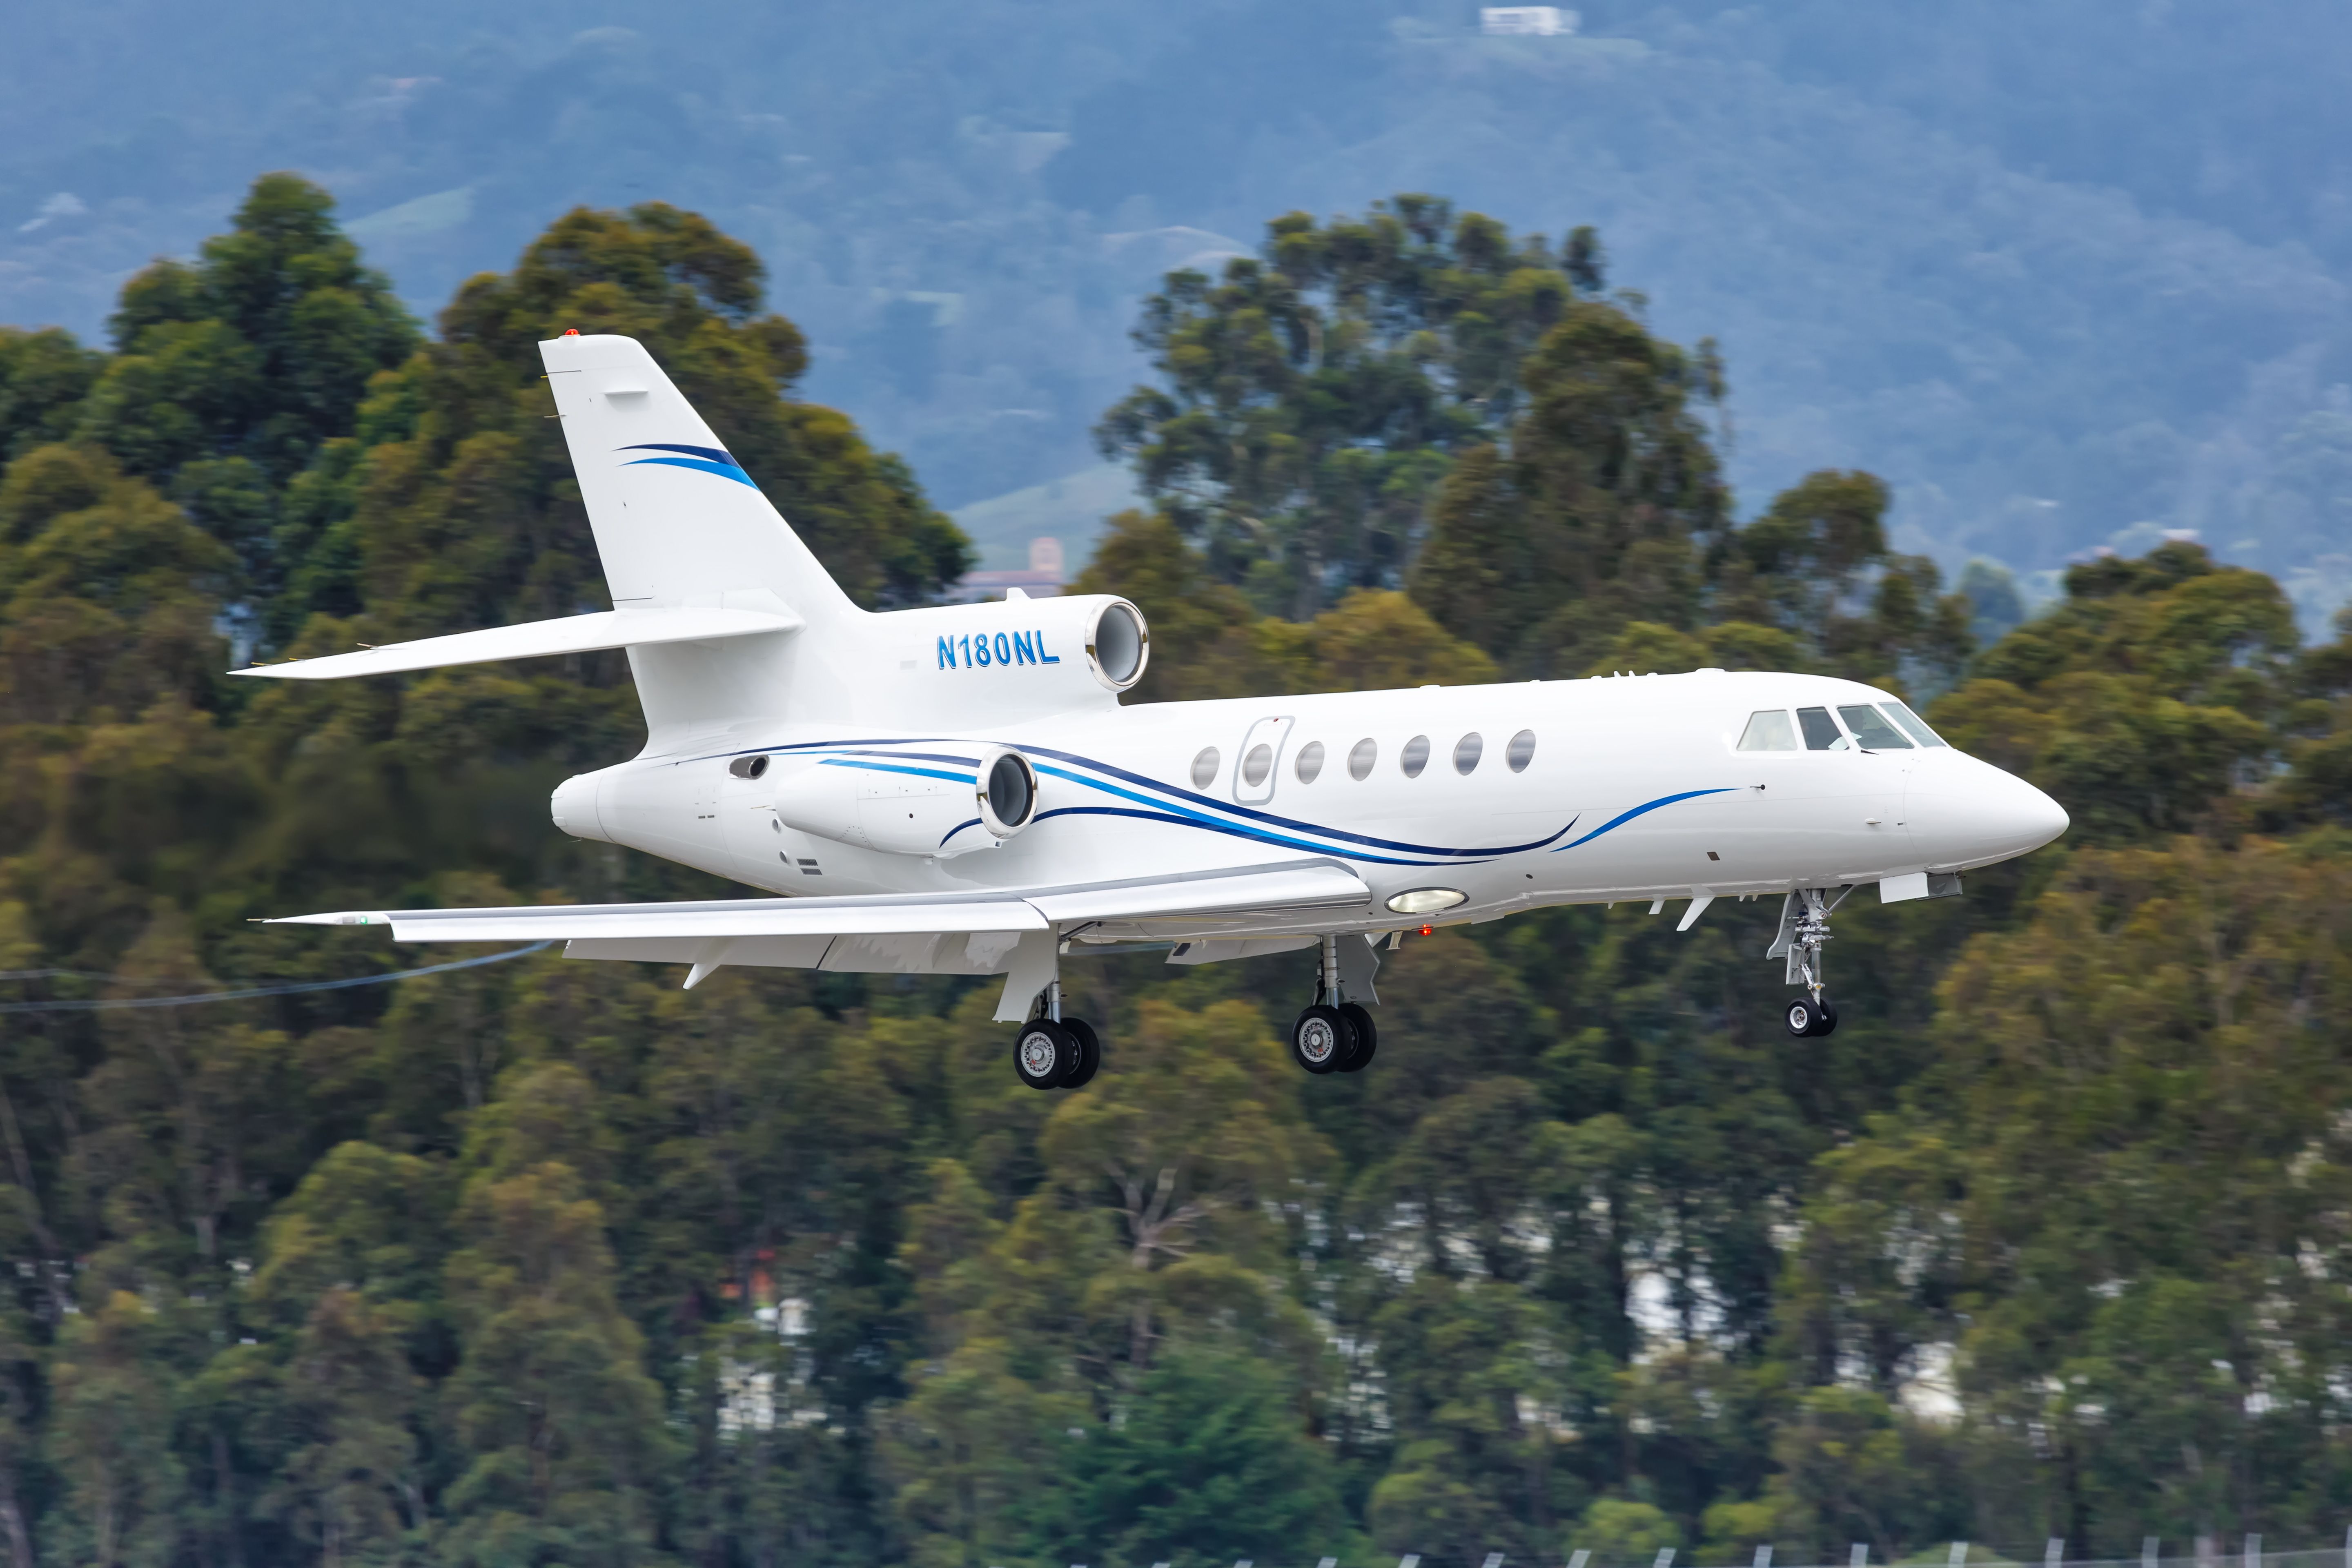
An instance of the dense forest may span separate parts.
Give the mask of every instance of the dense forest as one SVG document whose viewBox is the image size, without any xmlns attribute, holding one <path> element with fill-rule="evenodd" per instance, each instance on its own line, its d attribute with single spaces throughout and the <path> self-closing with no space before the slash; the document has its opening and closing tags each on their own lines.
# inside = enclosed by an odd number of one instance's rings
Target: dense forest
<svg viewBox="0 0 2352 1568">
<path fill-rule="evenodd" d="M 338 229 L 325 192 L 271 174 L 199 256 L 131 279 L 101 351 L 57 331 L 0 330 L 0 1538 L 13 1564 L 236 1568 L 300 1563 L 920 1564 L 925 1568 L 1478 1561 L 1733 1563 L 1935 1556 L 1954 1538 L 2115 1557 L 2200 1535 L 2334 1542 L 2352 1510 L 2352 637 L 2308 646 L 2278 584 L 2183 542 L 2075 563 L 2044 614 L 1891 548 L 1878 479 L 1823 469 L 1743 518 L 1722 472 L 1724 361 L 1657 336 L 1590 229 L 1546 240 L 1423 196 L 1270 224 L 1256 254 L 1167 276 L 1138 317 L 1152 374 L 1096 427 L 1150 504 L 1114 520 L 1086 581 L 1134 596 L 1156 635 L 1143 700 L 1717 666 L 1837 671 L 1906 694 L 1957 743 L 2036 780 L 2074 816 L 2064 841 L 1947 900 L 1860 910 L 1839 924 L 1834 1037 L 1786 1037 L 1763 906 L 1730 906 L 1682 936 L 1637 910 L 1563 909 L 1409 940 L 1381 972 L 1381 1059 L 1353 1078 L 1299 1075 L 1275 1037 L 1309 984 L 1293 956 L 1176 970 L 1142 955 L 1089 961 L 1068 979 L 1108 1040 L 1101 1076 L 1067 1096 L 1029 1093 L 974 982 L 728 970 L 690 994 L 671 971 L 532 955 L 394 983 L 150 1008 L 142 998 L 376 976 L 420 960 L 367 932 L 250 924 L 307 909 L 693 894 L 718 884 L 551 828 L 549 787 L 639 742 L 625 663 L 610 654 L 301 689 L 223 679 L 231 664 L 605 606 L 533 344 L 567 327 L 639 335 L 861 603 L 921 603 L 970 559 L 906 466 L 799 392 L 810 358 L 749 247 L 670 205 L 569 213 L 505 271 L 467 280 L 427 333 Z"/>
</svg>

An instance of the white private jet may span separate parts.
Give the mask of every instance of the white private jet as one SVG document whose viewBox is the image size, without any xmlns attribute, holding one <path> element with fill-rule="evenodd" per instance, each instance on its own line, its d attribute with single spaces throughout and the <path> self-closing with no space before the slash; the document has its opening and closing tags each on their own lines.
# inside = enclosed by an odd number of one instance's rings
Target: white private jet
<svg viewBox="0 0 2352 1568">
<path fill-rule="evenodd" d="M 1831 912 L 1853 887 L 1876 882 L 1884 902 L 1958 894 L 1960 872 L 2031 852 L 2067 828 L 2067 815 L 2040 789 L 1948 746 L 1902 702 L 1867 685 L 1814 676 L 1704 669 L 1691 674 L 1123 706 L 1149 658 L 1145 617 L 1123 598 L 1081 595 L 867 613 L 850 602 L 636 340 L 572 332 L 541 346 L 614 609 L 237 671 L 275 679 L 335 679 L 604 648 L 626 648 L 649 737 L 635 759 L 566 780 L 551 797 L 554 824 L 574 837 L 637 848 L 783 897 L 654 904 L 352 911 L 291 917 L 292 924 L 386 924 L 398 942 L 564 941 L 567 957 L 684 963 L 689 988 L 723 965 L 1004 976 L 996 1018 L 1016 1024 L 1015 1068 L 1037 1089 L 1083 1085 L 1102 1058 L 1096 1031 L 1061 1008 L 1063 959 L 1151 947 L 1180 965 L 1318 948 L 1313 999 L 1291 1029 L 1292 1055 L 1308 1073 L 1358 1070 L 1374 1056 L 1377 954 L 1406 935 L 1556 904 L 1683 900 L 1685 931 L 1717 899 L 1778 894 L 1791 1033 L 1826 1036 L 1837 1020 L 1822 987 Z"/>
</svg>

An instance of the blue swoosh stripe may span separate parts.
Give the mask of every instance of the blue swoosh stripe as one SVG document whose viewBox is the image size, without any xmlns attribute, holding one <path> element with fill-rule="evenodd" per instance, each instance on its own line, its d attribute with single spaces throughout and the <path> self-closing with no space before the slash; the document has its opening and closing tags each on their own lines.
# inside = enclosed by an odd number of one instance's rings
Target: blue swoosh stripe
<svg viewBox="0 0 2352 1568">
<path fill-rule="evenodd" d="M 950 840 L 967 828 L 982 826 L 982 818 L 975 817 L 960 824 L 949 831 L 940 841 L 940 847 L 944 847 Z"/>
<path fill-rule="evenodd" d="M 1302 848 L 1327 855 L 1333 852 L 1328 846 L 1307 843 L 1295 838 L 1220 820 L 1094 780 L 1084 778 L 1051 765 L 1039 765 L 1038 773 L 1055 776 L 1155 809 L 1140 812 L 1117 807 L 1063 808 L 1071 813 L 1129 816 L 1207 827 L 1230 835 L 1281 847 Z M 1410 865 L 1444 865 L 1446 861 L 1421 859 L 1407 860 L 1349 850 L 1348 858 Z M 1394 846 L 1409 851 L 1411 847 Z"/>
<path fill-rule="evenodd" d="M 625 447 L 616 450 L 645 450 L 672 452 L 702 458 L 737 468 L 741 467 L 724 449 L 690 445 L 666 443 L 643 443 Z"/>
<path fill-rule="evenodd" d="M 1661 797 L 1629 809 L 1582 837 L 1552 850 L 1556 853 L 1580 847 L 1625 823 L 1654 810 L 1685 800 L 1722 793 L 1737 793 L 1733 788 L 1724 787 L 1689 791 Z"/>
<path fill-rule="evenodd" d="M 821 765 L 929 777 L 976 785 L 977 774 L 957 774 L 935 769 L 902 766 L 869 762 L 829 758 L 822 760 Z"/>
<path fill-rule="evenodd" d="M 1272 845 L 1387 864 L 1440 866 L 1451 862 L 1483 862 L 1549 846 L 1573 829 L 1580 816 L 1553 834 L 1525 844 L 1480 849 L 1424 846 L 1325 827 L 1236 805 L 1229 805 L 1093 759 L 1040 746 L 1022 746 L 1032 756 L 1048 757 L 1128 781 L 1171 800 L 1158 800 L 1062 769 L 1041 765 L 1038 771 L 1158 810 L 1147 812 L 1111 807 L 1072 807 L 1041 813 L 1040 817 L 1063 815 L 1117 815 L 1200 827 Z M 1428 860 L 1400 859 L 1324 844 L 1305 843 L 1283 835 L 1252 830 L 1184 807 L 1187 799 L 1213 810 L 1330 839 L 1438 858 Z M 1643 815 L 1682 801 L 1737 790 L 1720 787 L 1676 793 L 1633 806 L 1574 841 L 1553 847 L 1554 853 L 1580 847 Z M 892 739 L 878 737 L 856 741 L 810 742 L 753 750 L 773 752 L 888 746 Z M 877 751 L 864 754 L 931 758 L 929 753 Z"/>
<path fill-rule="evenodd" d="M 669 466 L 708 473 L 755 488 L 747 474 L 730 462 L 725 464 L 689 458 L 647 458 L 623 466 L 645 466 L 648 465 Z"/>
</svg>

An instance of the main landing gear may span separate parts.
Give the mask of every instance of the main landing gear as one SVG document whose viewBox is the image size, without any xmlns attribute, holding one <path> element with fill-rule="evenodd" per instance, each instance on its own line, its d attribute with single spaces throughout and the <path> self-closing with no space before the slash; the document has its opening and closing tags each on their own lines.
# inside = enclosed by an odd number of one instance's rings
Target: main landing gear
<svg viewBox="0 0 2352 1568">
<path fill-rule="evenodd" d="M 1791 1000 L 1784 1010 L 1784 1022 L 1792 1037 L 1815 1037 L 1829 1036 L 1837 1026 L 1837 1012 L 1823 995 L 1822 947 L 1831 939 L 1830 914 L 1853 889 L 1848 886 L 1831 889 L 1807 888 L 1794 890 L 1786 895 L 1778 935 L 1767 955 L 1786 958 L 1786 984 L 1805 986 L 1809 995 Z"/>
<path fill-rule="evenodd" d="M 1359 1003 L 1345 1000 L 1338 936 L 1322 937 L 1316 1001 L 1296 1019 L 1290 1036 L 1291 1053 L 1297 1065 L 1312 1075 L 1360 1071 L 1371 1061 L 1377 1048 L 1377 1031 L 1369 1010 Z M 1370 989 L 1368 972 L 1364 989 Z"/>
<path fill-rule="evenodd" d="M 1102 1061 L 1102 1048 L 1098 1036 L 1087 1021 L 1061 1014 L 1059 984 L 1055 981 L 1039 997 L 1038 1013 L 1023 1026 L 1015 1039 L 1015 1069 L 1023 1083 L 1038 1090 L 1081 1088 L 1093 1079 Z"/>
</svg>

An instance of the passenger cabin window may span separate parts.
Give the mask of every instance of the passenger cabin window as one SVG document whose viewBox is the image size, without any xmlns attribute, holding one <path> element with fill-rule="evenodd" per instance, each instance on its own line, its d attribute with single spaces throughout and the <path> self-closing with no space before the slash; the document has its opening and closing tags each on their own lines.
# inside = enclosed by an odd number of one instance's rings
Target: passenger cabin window
<svg viewBox="0 0 2352 1568">
<path fill-rule="evenodd" d="M 1242 777 L 1247 786 L 1254 788 L 1263 784 L 1273 769 L 1273 751 L 1269 744 L 1261 742 L 1250 748 L 1241 763 Z"/>
<path fill-rule="evenodd" d="M 1205 790 L 1214 783 L 1219 771 L 1221 761 L 1220 753 L 1216 746 L 1203 747 L 1193 760 L 1191 770 L 1191 777 L 1195 789 Z"/>
<path fill-rule="evenodd" d="M 1483 738 L 1476 731 L 1463 735 L 1454 751 L 1454 764 L 1458 773 L 1466 776 L 1476 768 L 1483 753 Z"/>
<path fill-rule="evenodd" d="M 1907 705 L 1898 700 L 1888 700 L 1878 705 L 1895 722 L 1923 748 L 1943 748 L 1948 746 Z"/>
<path fill-rule="evenodd" d="M 1840 706 L 1838 711 L 1862 748 L 1872 750 L 1913 749 L 1912 742 L 1875 708 L 1865 705 Z"/>
<path fill-rule="evenodd" d="M 1507 750 L 1507 763 L 1513 773 L 1523 773 L 1531 763 L 1536 748 L 1536 735 L 1531 730 L 1523 730 L 1513 736 Z"/>
<path fill-rule="evenodd" d="M 1849 749 L 1849 742 L 1826 708 L 1811 707 L 1795 710 L 1807 750 L 1819 751 Z"/>
<path fill-rule="evenodd" d="M 1377 761 L 1378 746 L 1374 739 L 1365 738 L 1357 742 L 1351 750 L 1349 758 L 1349 769 L 1351 778 L 1360 782 L 1369 776 Z"/>
<path fill-rule="evenodd" d="M 1295 772 L 1300 784 L 1312 784 L 1318 777 L 1326 758 L 1326 749 L 1321 742 L 1314 742 L 1302 748 L 1295 759 Z"/>
<path fill-rule="evenodd" d="M 1788 711 L 1783 710 L 1759 710 L 1752 714 L 1738 744 L 1738 749 L 1744 752 L 1765 752 L 1793 751 L 1798 749 L 1795 731 Z"/>
<path fill-rule="evenodd" d="M 1427 735 L 1417 735 L 1406 742 L 1400 755 L 1401 769 L 1408 778 L 1417 778 L 1424 769 L 1430 753 L 1430 743 Z"/>
</svg>

